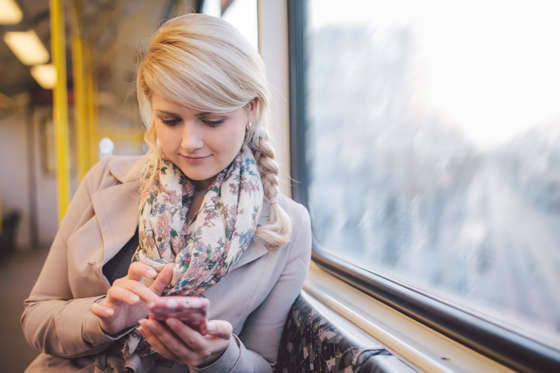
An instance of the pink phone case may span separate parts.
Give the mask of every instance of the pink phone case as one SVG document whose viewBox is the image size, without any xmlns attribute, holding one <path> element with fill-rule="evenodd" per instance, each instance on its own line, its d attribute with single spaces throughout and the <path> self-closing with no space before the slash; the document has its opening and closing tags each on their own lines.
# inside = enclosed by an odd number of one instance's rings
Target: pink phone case
<svg viewBox="0 0 560 373">
<path fill-rule="evenodd" d="M 172 317 L 180 320 L 203 335 L 207 335 L 207 327 L 206 320 L 209 303 L 208 299 L 200 297 L 176 296 L 164 296 L 159 298 L 149 305 L 149 314 L 151 318 L 161 321 L 164 321 L 168 318 Z"/>
</svg>

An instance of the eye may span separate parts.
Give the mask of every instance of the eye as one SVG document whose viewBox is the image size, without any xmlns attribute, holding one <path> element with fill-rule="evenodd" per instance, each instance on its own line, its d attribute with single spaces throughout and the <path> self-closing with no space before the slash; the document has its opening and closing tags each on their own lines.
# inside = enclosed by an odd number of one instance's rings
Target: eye
<svg viewBox="0 0 560 373">
<path fill-rule="evenodd" d="M 167 119 L 167 118 L 165 119 L 161 119 L 162 123 L 163 123 L 168 126 L 174 126 L 178 124 L 181 120 L 177 118 L 173 118 Z"/>
<path fill-rule="evenodd" d="M 201 119 L 204 123 L 211 127 L 216 127 L 223 123 L 224 121 L 223 119 L 219 120 L 213 120 Z"/>
</svg>

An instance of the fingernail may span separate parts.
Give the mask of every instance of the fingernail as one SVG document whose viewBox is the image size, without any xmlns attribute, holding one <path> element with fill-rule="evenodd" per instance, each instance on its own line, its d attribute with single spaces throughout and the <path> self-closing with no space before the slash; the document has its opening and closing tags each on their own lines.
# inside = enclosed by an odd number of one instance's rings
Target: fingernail
<svg viewBox="0 0 560 373">
<path fill-rule="evenodd" d="M 214 324 L 212 323 L 207 323 L 207 331 L 210 333 L 212 333 L 216 331 L 216 328 Z"/>
<path fill-rule="evenodd" d="M 148 275 L 153 278 L 154 277 L 158 276 L 157 275 L 157 273 L 154 269 L 151 269 L 148 271 Z"/>
<path fill-rule="evenodd" d="M 138 302 L 140 298 L 137 295 L 133 294 L 134 295 L 130 295 L 129 298 L 132 302 Z"/>
<path fill-rule="evenodd" d="M 106 309 L 107 314 L 110 316 L 112 316 L 114 314 L 114 310 L 112 309 Z"/>
</svg>

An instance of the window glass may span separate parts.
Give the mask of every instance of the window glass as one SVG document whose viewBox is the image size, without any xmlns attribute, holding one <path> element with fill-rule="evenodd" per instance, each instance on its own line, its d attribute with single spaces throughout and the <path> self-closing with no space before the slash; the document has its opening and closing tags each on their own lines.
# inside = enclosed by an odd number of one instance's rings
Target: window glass
<svg viewBox="0 0 560 373">
<path fill-rule="evenodd" d="M 219 17 L 221 16 L 227 21 L 237 28 L 252 45 L 258 50 L 258 15 L 257 0 L 232 0 L 228 1 L 214 0 L 204 0 L 202 10 L 203 13 Z"/>
<path fill-rule="evenodd" d="M 349 259 L 368 270 L 393 279 L 548 344 L 560 346 L 560 180 L 560 92 L 559 5 L 553 1 L 438 1 L 370 0 L 356 1 L 315 0 L 307 2 L 306 55 L 306 158 L 309 204 L 316 237 L 321 247 Z"/>
</svg>

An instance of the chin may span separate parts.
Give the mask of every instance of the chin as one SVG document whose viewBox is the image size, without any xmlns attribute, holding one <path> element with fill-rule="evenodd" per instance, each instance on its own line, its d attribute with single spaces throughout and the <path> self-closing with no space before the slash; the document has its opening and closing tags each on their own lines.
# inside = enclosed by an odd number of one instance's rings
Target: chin
<svg viewBox="0 0 560 373">
<path fill-rule="evenodd" d="M 214 177 L 217 173 L 212 173 L 190 172 L 185 170 L 181 170 L 190 180 L 199 182 L 208 180 Z"/>
</svg>

